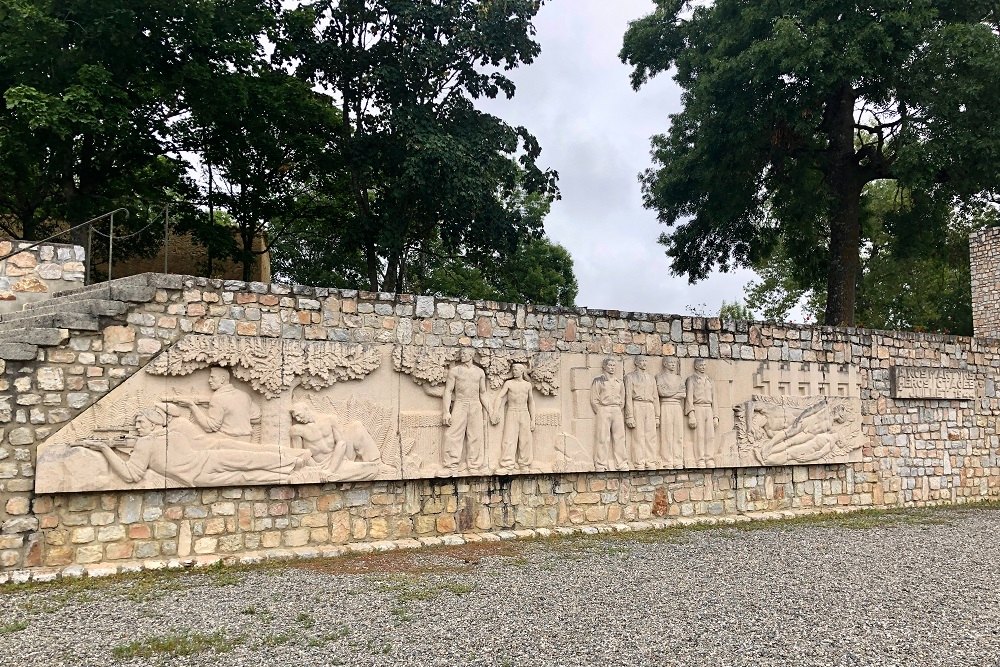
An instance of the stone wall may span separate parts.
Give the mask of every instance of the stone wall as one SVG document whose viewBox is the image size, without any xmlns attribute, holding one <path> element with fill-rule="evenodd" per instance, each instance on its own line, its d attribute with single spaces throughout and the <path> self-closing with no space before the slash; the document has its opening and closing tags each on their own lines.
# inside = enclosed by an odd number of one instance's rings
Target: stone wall
<svg viewBox="0 0 1000 667">
<path fill-rule="evenodd" d="M 1000 441 L 995 373 L 1000 364 L 999 342 L 947 336 L 723 321 L 719 319 L 452 300 L 152 274 L 140 277 L 149 299 L 134 296 L 121 315 L 102 317 L 99 331 L 68 331 L 59 343 L 40 347 L 34 360 L 6 360 L 0 382 L 0 420 L 5 433 L 0 449 L 0 565 L 6 573 L 101 572 L 203 559 L 330 554 L 348 544 L 419 540 L 429 543 L 461 533 L 472 539 L 497 530 L 542 534 L 561 527 L 607 524 L 648 526 L 677 517 L 731 517 L 757 512 L 920 505 L 1000 498 Z M 853 365 L 860 381 L 865 444 L 860 462 L 836 465 L 475 477 L 458 479 L 359 482 L 289 486 L 36 495 L 33 490 L 36 446 L 187 333 L 438 346 L 523 349 L 533 351 L 769 361 L 798 368 L 822 364 Z M 891 367 L 899 365 L 957 369 L 973 378 L 975 400 L 893 398 Z"/>
<path fill-rule="evenodd" d="M 81 286 L 85 281 L 84 250 L 81 246 L 59 244 L 46 244 L 18 253 L 0 262 L 0 313 L 20 311 L 25 304 L 49 298 L 53 292 Z M 19 248 L 27 248 L 32 242 L 0 241 L 0 256 L 5 256 Z"/>
<path fill-rule="evenodd" d="M 973 325 L 975 335 L 981 337 L 1000 337 L 1000 227 L 991 227 L 974 232 L 970 237 L 970 265 L 972 296 Z"/>
</svg>

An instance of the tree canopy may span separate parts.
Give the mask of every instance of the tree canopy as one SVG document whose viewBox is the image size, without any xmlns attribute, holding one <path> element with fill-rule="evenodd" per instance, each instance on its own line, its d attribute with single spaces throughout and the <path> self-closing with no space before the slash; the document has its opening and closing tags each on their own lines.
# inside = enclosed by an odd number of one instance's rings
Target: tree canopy
<svg viewBox="0 0 1000 667">
<path fill-rule="evenodd" d="M 304 4 L 289 13 L 281 46 L 300 77 L 329 91 L 337 104 L 342 124 L 334 143 L 345 161 L 351 207 L 331 236 L 342 256 L 360 256 L 364 262 L 364 278 L 370 291 L 400 291 L 406 283 L 408 257 L 429 243 L 440 243 L 449 253 L 472 255 L 514 251 L 525 234 L 539 236 L 541 228 L 506 201 L 519 191 L 554 196 L 556 173 L 541 170 L 535 163 L 541 147 L 524 127 L 513 127 L 474 106 L 476 98 L 514 94 L 514 85 L 503 71 L 532 61 L 539 51 L 531 22 L 541 4 L 535 0 L 437 2 L 401 0 L 319 0 Z"/>
<path fill-rule="evenodd" d="M 917 197 L 888 181 L 877 181 L 866 186 L 862 199 L 861 220 L 864 240 L 857 289 L 856 324 L 864 327 L 895 330 L 904 329 L 942 332 L 963 335 L 973 335 L 972 322 L 968 234 L 975 229 L 1000 222 L 996 214 L 958 210 Z M 821 320 L 825 311 L 825 277 L 822 271 L 806 274 L 780 243 L 767 261 L 755 267 L 761 278 L 747 286 L 747 305 L 768 320 L 785 320 L 792 308 L 798 306 L 811 321 Z M 911 230 L 908 234 L 897 232 L 900 227 Z"/>
<path fill-rule="evenodd" d="M 571 300 L 576 288 L 569 257 L 544 239 L 542 219 L 526 201 L 550 202 L 558 195 L 555 172 L 537 166 L 541 147 L 525 127 L 514 127 L 476 108 L 476 99 L 515 94 L 507 70 L 532 61 L 539 52 L 532 22 L 541 4 L 538 0 L 317 0 L 288 6 L 275 0 L 211 0 L 195 3 L 124 0 L 12 0 L 0 6 L 0 130 L 0 226 L 12 237 L 38 239 L 68 220 L 79 221 L 112 208 L 171 203 L 175 223 L 215 251 L 237 258 L 249 272 L 254 254 L 273 244 L 276 264 L 288 275 L 311 274 L 292 262 L 308 257 L 316 263 L 314 274 L 343 285 L 383 291 L 459 289 L 450 278 L 483 270 L 498 260 L 537 254 L 541 264 L 523 272 L 525 282 L 552 278 L 554 285 L 506 288 L 490 276 L 490 294 L 551 294 L 551 300 Z"/>
<path fill-rule="evenodd" d="M 654 167 L 642 174 L 645 202 L 671 230 L 661 236 L 675 272 L 697 281 L 716 268 L 764 265 L 778 257 L 799 277 L 825 273 L 825 324 L 854 324 L 863 246 L 880 240 L 862 234 L 863 194 L 868 183 L 887 180 L 929 206 L 979 205 L 1000 200 L 1000 8 L 994 0 L 875 0 L 847 4 L 834 0 L 717 0 L 709 5 L 678 0 L 657 0 L 655 12 L 629 25 L 620 57 L 633 66 L 632 83 L 637 88 L 656 75 L 672 70 L 683 91 L 684 110 L 672 116 L 668 133 L 653 138 Z M 920 235 L 927 216 L 906 216 L 884 231 L 895 236 Z"/>
</svg>

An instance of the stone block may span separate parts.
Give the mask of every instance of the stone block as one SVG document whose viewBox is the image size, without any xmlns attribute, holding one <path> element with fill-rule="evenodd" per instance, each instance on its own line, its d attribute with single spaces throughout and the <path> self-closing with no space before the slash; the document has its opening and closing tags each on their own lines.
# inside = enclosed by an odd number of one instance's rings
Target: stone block
<svg viewBox="0 0 1000 667">
<path fill-rule="evenodd" d="M 0 359 L 8 361 L 28 361 L 33 360 L 37 357 L 38 351 L 38 346 L 24 343 L 0 342 Z"/>
<path fill-rule="evenodd" d="M 11 445 L 18 446 L 28 445 L 34 442 L 35 438 L 33 430 L 27 427 L 19 427 L 11 430 L 8 434 L 8 441 Z"/>
</svg>

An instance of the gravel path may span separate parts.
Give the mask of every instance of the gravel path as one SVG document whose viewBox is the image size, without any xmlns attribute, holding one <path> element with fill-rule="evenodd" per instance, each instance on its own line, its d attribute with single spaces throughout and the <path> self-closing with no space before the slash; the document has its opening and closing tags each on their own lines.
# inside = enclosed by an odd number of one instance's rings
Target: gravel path
<svg viewBox="0 0 1000 667">
<path fill-rule="evenodd" d="M 506 665 L 929 665 L 1000 666 L 1000 511 L 936 509 L 774 524 L 762 528 L 690 529 L 633 534 L 485 544 L 301 563 L 0 588 L 0 665 L 52 665 Z"/>
</svg>

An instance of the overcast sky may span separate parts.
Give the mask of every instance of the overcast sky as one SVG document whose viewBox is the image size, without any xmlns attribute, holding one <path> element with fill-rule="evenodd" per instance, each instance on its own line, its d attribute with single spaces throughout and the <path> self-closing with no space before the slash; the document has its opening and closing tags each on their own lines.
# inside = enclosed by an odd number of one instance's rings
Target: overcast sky
<svg viewBox="0 0 1000 667">
<path fill-rule="evenodd" d="M 690 305 L 715 315 L 723 301 L 741 300 L 745 283 L 755 276 L 749 270 L 715 275 L 695 285 L 670 274 L 665 249 L 656 239 L 666 228 L 657 222 L 654 212 L 643 209 L 638 174 L 651 165 L 649 137 L 668 130 L 668 115 L 680 110 L 680 92 L 669 76 L 661 75 L 636 92 L 629 86 L 629 69 L 617 57 L 628 22 L 648 14 L 653 8 L 652 0 L 556 0 L 544 4 L 535 21 L 541 54 L 535 62 L 509 73 L 517 85 L 515 99 L 490 102 L 481 106 L 514 125 L 525 125 L 538 139 L 542 147 L 540 166 L 558 171 L 562 200 L 555 203 L 545 225 L 549 236 L 572 253 L 580 289 L 576 304 L 594 308 L 686 314 Z"/>
</svg>

